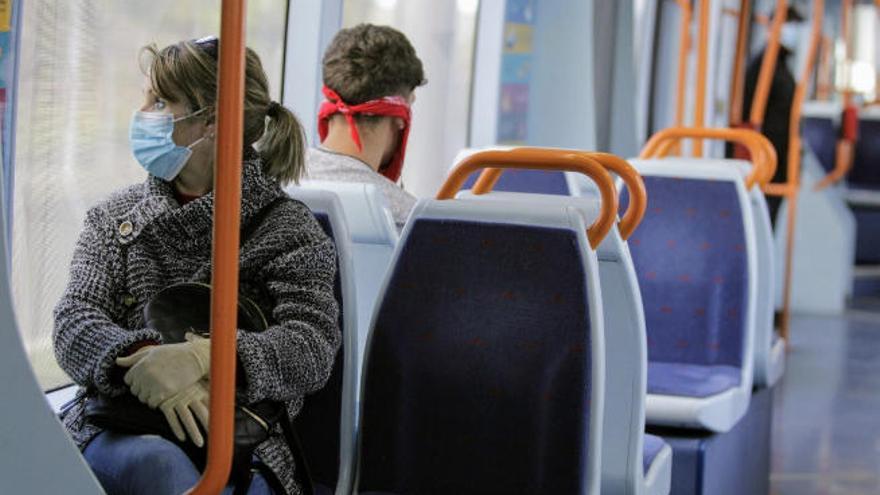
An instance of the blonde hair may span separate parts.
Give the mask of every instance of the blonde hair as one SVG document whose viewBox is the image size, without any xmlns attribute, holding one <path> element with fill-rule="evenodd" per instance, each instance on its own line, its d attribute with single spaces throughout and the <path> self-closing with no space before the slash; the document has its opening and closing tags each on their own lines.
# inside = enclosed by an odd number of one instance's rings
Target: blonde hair
<svg viewBox="0 0 880 495">
<path fill-rule="evenodd" d="M 293 113 L 270 98 L 267 78 L 258 55 L 252 49 L 246 48 L 245 88 L 243 125 L 245 149 L 252 146 L 258 151 L 262 159 L 265 173 L 282 183 L 297 182 L 304 169 L 305 140 L 302 126 Z M 191 112 L 203 109 L 209 109 L 197 117 L 212 121 L 215 116 L 218 70 L 218 41 L 215 37 L 196 41 L 182 41 L 160 49 L 154 44 L 143 47 L 141 51 L 141 68 L 150 79 L 153 92 L 159 97 L 172 102 L 183 102 Z"/>
</svg>

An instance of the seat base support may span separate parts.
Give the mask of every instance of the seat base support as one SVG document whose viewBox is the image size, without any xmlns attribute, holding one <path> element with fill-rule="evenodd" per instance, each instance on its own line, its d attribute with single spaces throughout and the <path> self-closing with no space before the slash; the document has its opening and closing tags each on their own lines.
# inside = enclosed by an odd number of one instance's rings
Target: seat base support
<svg viewBox="0 0 880 495">
<path fill-rule="evenodd" d="M 673 448 L 672 488 L 671 493 L 694 495 L 717 495 L 753 493 L 769 493 L 770 451 L 770 442 L 772 414 L 772 387 L 754 390 L 746 415 L 727 433 L 714 433 L 670 428 L 648 427 L 648 433 L 660 436 Z"/>
</svg>

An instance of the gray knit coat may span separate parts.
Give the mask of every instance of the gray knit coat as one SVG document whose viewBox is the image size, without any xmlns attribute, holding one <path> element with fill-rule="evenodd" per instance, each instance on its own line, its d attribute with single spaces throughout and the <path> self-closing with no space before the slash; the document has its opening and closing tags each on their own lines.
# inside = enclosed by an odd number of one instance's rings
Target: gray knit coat
<svg viewBox="0 0 880 495">
<path fill-rule="evenodd" d="M 138 342 L 161 339 L 156 331 L 144 327 L 143 306 L 156 292 L 171 284 L 188 281 L 210 282 L 213 193 L 179 206 L 169 183 L 151 176 L 144 182 L 118 192 L 89 211 L 72 260 L 68 287 L 55 309 L 54 351 L 61 368 L 88 393 L 95 391 L 111 395 L 128 393 L 114 359 Z M 306 206 L 292 199 L 277 203 L 241 247 L 240 264 L 241 293 L 256 301 L 272 320 L 269 330 L 259 333 L 237 332 L 237 354 L 243 380 L 237 388 L 238 399 L 250 403 L 265 399 L 285 402 L 291 420 L 300 411 L 305 395 L 320 389 L 328 379 L 340 342 L 337 303 L 334 298 L 335 248 Z M 262 208 L 285 194 L 273 178 L 264 175 L 259 157 L 249 152 L 243 161 L 241 220 L 244 229 Z M 258 457 L 275 473 L 290 495 L 302 492 L 294 479 L 294 461 L 279 430 L 256 449 Z M 64 413 L 63 422 L 81 449 L 101 430 L 84 421 L 82 400 Z"/>
</svg>

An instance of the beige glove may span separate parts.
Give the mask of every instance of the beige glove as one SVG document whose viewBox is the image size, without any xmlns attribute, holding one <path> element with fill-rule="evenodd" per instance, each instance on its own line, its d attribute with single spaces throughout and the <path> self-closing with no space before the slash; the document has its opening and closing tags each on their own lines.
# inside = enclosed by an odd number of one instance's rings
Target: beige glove
<svg viewBox="0 0 880 495">
<path fill-rule="evenodd" d="M 185 336 L 186 341 L 192 345 L 194 350 L 206 363 L 210 363 L 210 350 L 211 342 L 209 338 L 206 338 L 196 333 L 188 332 Z M 207 377 L 210 366 L 208 366 L 204 376 Z"/>
<path fill-rule="evenodd" d="M 153 408 L 186 389 L 207 375 L 210 364 L 210 339 L 191 341 L 188 334 L 188 342 L 169 344 L 151 347 L 141 354 L 137 353 L 116 360 L 117 365 L 132 368 L 124 375 L 124 381 L 130 387 L 132 394 L 137 396 L 142 402 Z"/>
<path fill-rule="evenodd" d="M 201 380 L 161 403 L 159 407 L 176 437 L 182 442 L 186 441 L 188 434 L 191 441 L 198 447 L 204 447 L 204 439 L 195 419 L 197 419 L 207 433 L 209 424 L 209 392 L 207 381 Z"/>
<path fill-rule="evenodd" d="M 135 352 L 129 355 L 124 356 L 117 359 L 117 365 L 119 362 L 119 360 L 125 360 L 131 364 L 128 366 L 132 366 L 141 360 L 145 356 L 146 356 L 150 349 L 156 347 L 156 345 L 145 345 L 140 348 Z"/>
</svg>

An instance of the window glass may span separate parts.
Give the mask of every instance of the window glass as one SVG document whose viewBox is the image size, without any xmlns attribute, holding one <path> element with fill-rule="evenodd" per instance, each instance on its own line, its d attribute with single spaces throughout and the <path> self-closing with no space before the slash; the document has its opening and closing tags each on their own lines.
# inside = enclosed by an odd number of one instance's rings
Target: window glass
<svg viewBox="0 0 880 495">
<path fill-rule="evenodd" d="M 850 39 L 850 52 L 848 56 L 843 38 L 839 38 L 835 53 L 837 64 L 836 85 L 839 91 L 849 90 L 858 95 L 862 95 L 865 101 L 871 101 L 876 98 L 877 81 L 876 64 L 880 57 L 877 44 L 880 36 L 877 26 L 880 18 L 874 5 L 862 4 L 854 6 L 852 11 Z"/>
<path fill-rule="evenodd" d="M 80 1 L 30 0 L 23 3 L 17 126 L 12 247 L 12 282 L 19 328 L 41 385 L 49 389 L 70 381 L 55 363 L 51 339 L 53 324 L 52 311 L 63 291 L 74 246 L 88 208 L 118 188 L 144 180 L 146 174 L 132 158 L 127 141 L 130 114 L 141 105 L 144 77 L 138 65 L 139 48 L 153 41 L 161 47 L 180 40 L 219 34 L 219 2 L 215 0 L 160 0 L 142 1 L 86 0 Z M 260 55 L 275 99 L 280 97 L 287 0 L 249 0 L 247 43 Z"/>
<path fill-rule="evenodd" d="M 344 0 L 343 27 L 350 27 L 361 23 L 386 24 L 402 31 L 410 40 L 423 63 L 428 84 L 416 90 L 416 101 L 413 108 L 413 125 L 409 140 L 403 179 L 406 188 L 418 196 L 432 197 L 442 183 L 456 155 L 467 143 L 472 70 L 478 0 L 435 1 L 430 0 Z"/>
</svg>

